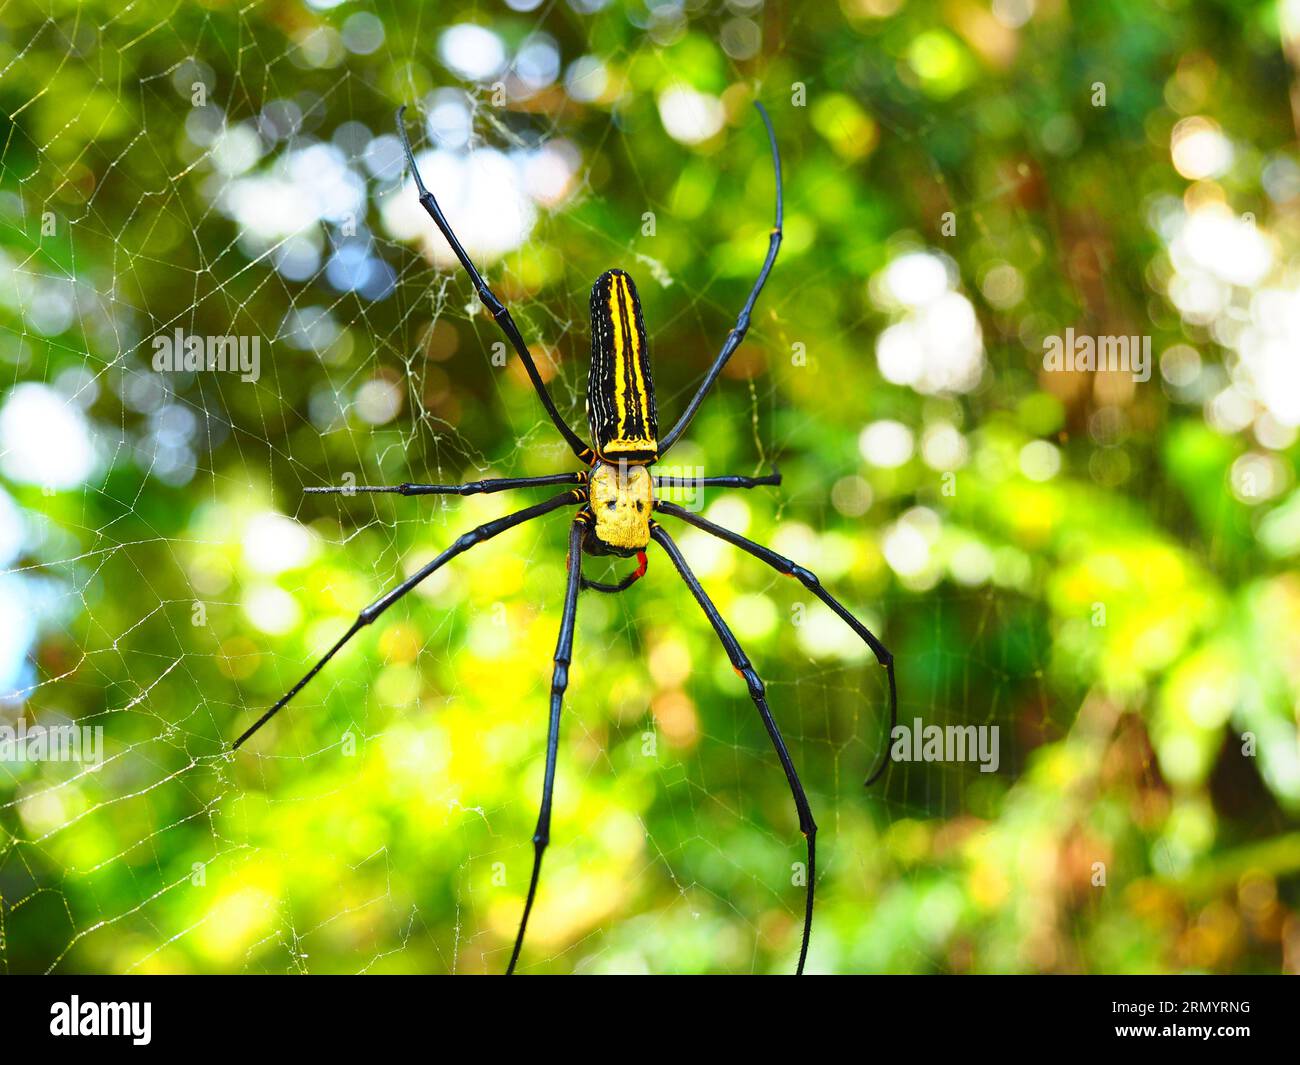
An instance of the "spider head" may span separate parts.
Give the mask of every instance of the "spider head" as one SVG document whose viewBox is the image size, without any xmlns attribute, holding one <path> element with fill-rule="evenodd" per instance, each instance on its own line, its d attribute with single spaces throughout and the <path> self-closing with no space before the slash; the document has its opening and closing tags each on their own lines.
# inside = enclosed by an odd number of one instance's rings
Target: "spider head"
<svg viewBox="0 0 1300 1065">
<path fill-rule="evenodd" d="M 650 523 L 653 507 L 652 477 L 645 466 L 623 462 L 616 464 L 600 462 L 592 470 L 589 486 L 589 505 L 594 521 L 593 535 L 596 543 L 589 546 L 599 552 L 628 557 L 645 548 L 650 538 Z"/>
</svg>

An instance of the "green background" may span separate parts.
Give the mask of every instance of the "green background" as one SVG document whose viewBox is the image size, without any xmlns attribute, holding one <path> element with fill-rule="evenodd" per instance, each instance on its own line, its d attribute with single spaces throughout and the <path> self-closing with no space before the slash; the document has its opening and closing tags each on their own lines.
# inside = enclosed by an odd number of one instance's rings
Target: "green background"
<svg viewBox="0 0 1300 1065">
<path fill-rule="evenodd" d="M 762 674 L 822 829 L 810 970 L 912 972 L 1300 971 L 1300 578 L 1295 436 L 1243 382 L 1247 416 L 1216 416 L 1216 397 L 1244 375 L 1229 332 L 1170 298 L 1179 262 L 1158 222 L 1161 211 L 1248 213 L 1271 253 L 1271 273 L 1228 294 L 1247 320 L 1255 288 L 1295 291 L 1300 219 L 1295 137 L 1300 20 L 1275 3 L 848 0 L 836 3 L 507 8 L 504 4 L 26 4 L 0 10 L 0 385 L 42 384 L 79 408 L 99 459 L 82 484 L 53 488 L 7 464 L 3 483 L 25 530 L 2 579 L 24 612 L 5 642 L 28 649 L 0 716 L 104 727 L 105 765 L 0 765 L 0 969 L 10 972 L 478 972 L 504 969 L 526 886 L 542 771 L 547 693 L 564 578 L 565 519 L 556 514 L 475 549 L 357 638 L 282 715 L 235 756 L 227 747 L 371 601 L 470 527 L 539 498 L 542 490 L 460 500 L 302 496 L 303 486 L 535 474 L 573 468 L 514 358 L 494 366 L 495 329 L 464 278 L 386 228 L 380 210 L 410 187 L 367 173 L 361 227 L 394 279 L 381 299 L 338 289 L 322 268 L 294 281 L 219 205 L 230 182 L 203 123 L 251 129 L 267 104 L 292 98 L 305 118 L 287 138 L 262 141 L 247 177 L 355 122 L 386 135 L 399 102 L 423 114 L 438 88 L 470 93 L 475 151 L 570 144 L 575 176 L 518 250 L 480 262 L 538 353 L 562 411 L 582 427 L 590 281 L 617 264 L 640 283 L 666 430 L 723 340 L 762 258 L 771 221 L 771 164 L 752 98 L 768 106 L 784 156 L 787 239 L 746 340 L 672 461 L 713 474 L 783 471 L 782 487 L 709 494 L 709 516 L 805 563 L 883 638 L 897 658 L 902 721 L 998 727 L 1001 765 L 894 764 L 870 790 L 861 783 L 885 749 L 884 673 L 804 590 L 745 555 L 683 531 L 677 537 Z M 787 972 L 798 950 L 803 847 L 786 784 L 741 681 L 660 551 L 644 580 L 620 598 L 583 594 L 560 752 L 552 841 L 521 965 L 526 971 Z M 978 320 L 984 369 L 970 388 L 927 394 L 881 376 L 875 344 L 905 313 L 880 298 L 890 263 L 925 250 Z M 461 79 L 438 59 L 443 30 L 467 22 L 490 28 L 511 56 L 532 34 L 549 34 L 564 66 L 593 55 L 608 82 L 597 99 L 574 100 L 561 80 L 531 92 Z M 151 337 L 177 329 L 263 337 L 260 381 L 189 375 L 152 402 Z M 1152 337 L 1152 379 L 1043 372 L 1041 338 L 1065 332 Z M 722 123 L 700 143 L 681 143 L 665 130 L 662 95 L 681 84 L 715 102 Z M 1233 146 L 1230 165 L 1175 164 L 1176 124 L 1197 117 Z M 295 560 L 270 573 L 249 526 L 298 542 L 274 511 L 311 531 Z M 193 468 L 169 474 L 155 460 L 168 411 L 182 421 Z M 882 465 L 862 431 L 886 421 L 912 434 L 900 463 Z M 323 309 L 334 326 L 319 351 L 295 344 L 285 316 Z M 361 11 L 383 25 L 382 45 L 350 51 L 346 21 Z M 323 258 L 346 234 L 322 222 L 310 236 Z M 43 305 L 61 291 L 77 308 L 60 323 Z"/>
</svg>

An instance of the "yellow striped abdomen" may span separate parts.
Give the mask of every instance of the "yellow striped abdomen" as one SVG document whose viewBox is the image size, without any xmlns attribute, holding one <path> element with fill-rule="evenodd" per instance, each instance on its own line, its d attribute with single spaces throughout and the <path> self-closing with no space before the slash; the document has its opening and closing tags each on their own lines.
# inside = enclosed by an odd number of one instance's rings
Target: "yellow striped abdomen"
<svg viewBox="0 0 1300 1065">
<path fill-rule="evenodd" d="M 588 385 L 587 406 L 589 422 L 597 453 L 603 458 L 616 461 L 621 458 L 631 462 L 651 462 L 657 457 L 657 419 L 651 364 L 639 297 L 632 279 L 622 270 L 611 270 L 599 276 L 591 291 L 592 354 Z"/>
</svg>

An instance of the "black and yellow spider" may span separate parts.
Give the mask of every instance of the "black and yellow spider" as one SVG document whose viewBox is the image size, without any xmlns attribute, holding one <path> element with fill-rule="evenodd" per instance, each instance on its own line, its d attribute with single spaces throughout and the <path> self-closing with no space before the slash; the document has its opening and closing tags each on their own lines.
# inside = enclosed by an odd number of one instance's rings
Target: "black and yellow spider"
<svg viewBox="0 0 1300 1065">
<path fill-rule="evenodd" d="M 582 441 L 558 412 L 510 313 L 490 289 L 463 248 L 418 171 L 403 124 L 404 107 L 397 111 L 397 125 L 421 202 L 470 276 L 479 298 L 512 342 L 550 419 L 586 470 L 533 477 L 488 479 L 459 485 L 404 484 L 384 487 L 308 488 L 307 493 L 389 492 L 404 495 L 465 495 L 547 485 L 574 485 L 546 501 L 486 523 L 465 534 L 409 578 L 365 608 L 333 647 L 233 744 L 237 749 L 301 690 L 352 637 L 452 558 L 508 529 L 566 506 L 578 507 L 569 531 L 566 593 L 554 661 L 543 794 L 534 839 L 535 853 L 527 896 L 507 972 L 514 972 L 537 889 L 542 857 L 548 843 L 562 701 L 568 682 L 579 590 L 584 588 L 613 593 L 624 591 L 647 572 L 645 550 L 652 538 L 663 548 L 712 625 L 736 672 L 744 678 L 788 781 L 807 846 L 805 913 L 797 971 L 802 974 L 809 943 L 814 898 L 816 825 L 795 767 L 768 705 L 763 682 L 665 528 L 652 518 L 652 512 L 671 515 L 746 551 L 782 573 L 795 578 L 839 616 L 865 641 L 887 672 L 892 732 L 897 700 L 892 654 L 851 612 L 825 590 L 812 572 L 763 546 L 656 496 L 654 488 L 680 486 L 682 480 L 649 472 L 682 435 L 749 328 L 751 312 L 776 259 L 782 236 L 782 190 L 779 151 L 770 121 L 761 104 L 756 104 L 767 131 L 775 170 L 775 219 L 764 264 L 735 324 L 692 400 L 668 434 L 659 438 L 649 349 L 636 287 L 625 272 L 613 269 L 599 276 L 591 291 L 592 353 L 587 392 L 587 414 L 595 449 Z M 581 553 L 638 558 L 638 567 L 617 584 L 603 584 L 581 576 Z M 741 488 L 780 484 L 779 473 L 757 478 L 733 475 L 697 478 L 690 485 Z M 884 771 L 884 759 L 867 784 Z"/>
</svg>

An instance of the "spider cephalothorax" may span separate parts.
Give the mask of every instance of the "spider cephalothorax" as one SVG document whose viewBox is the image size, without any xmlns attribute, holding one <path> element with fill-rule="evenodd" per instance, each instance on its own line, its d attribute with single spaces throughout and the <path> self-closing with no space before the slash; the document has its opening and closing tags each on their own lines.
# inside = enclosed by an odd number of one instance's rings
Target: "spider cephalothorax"
<svg viewBox="0 0 1300 1065">
<path fill-rule="evenodd" d="M 597 462 L 591 471 L 589 485 L 590 535 L 584 539 L 583 547 L 587 553 L 595 555 L 609 554 L 629 557 L 645 550 L 650 540 L 650 521 L 654 503 L 652 478 L 646 466 Z"/>
<path fill-rule="evenodd" d="M 664 550 L 717 635 L 734 669 L 741 675 L 787 779 L 807 848 L 803 929 L 797 971 L 802 972 L 809 944 L 816 877 L 815 824 L 805 792 L 767 701 L 764 683 L 667 531 L 651 514 L 669 515 L 733 545 L 795 579 L 850 626 L 885 667 L 889 684 L 891 731 L 896 718 L 897 698 L 892 657 L 881 642 L 820 584 L 814 573 L 769 549 L 681 507 L 655 498 L 655 488 L 681 485 L 746 489 L 781 483 L 777 472 L 761 477 L 723 475 L 683 480 L 651 473 L 648 467 L 667 453 L 684 431 L 749 328 L 751 312 L 775 261 L 781 240 L 782 198 L 779 154 L 771 124 L 761 105 L 757 105 L 767 130 L 776 176 L 776 216 L 765 261 L 738 319 L 693 397 L 666 436 L 659 438 L 648 343 L 635 286 L 623 270 L 609 270 L 596 281 L 591 294 L 592 352 L 586 405 L 593 444 L 585 444 L 557 409 L 510 312 L 493 293 L 458 240 L 432 193 L 424 186 L 398 111 L 398 127 L 420 200 L 471 279 L 481 301 L 507 335 L 553 425 L 586 469 L 531 477 L 486 479 L 462 484 L 414 484 L 308 488 L 315 493 L 395 492 L 404 495 L 464 495 L 560 484 L 568 488 L 549 499 L 488 522 L 468 532 L 407 579 L 363 609 L 347 631 L 307 674 L 234 742 L 236 749 L 278 712 L 358 632 L 455 556 L 517 525 L 568 506 L 578 508 L 569 529 L 567 576 L 563 612 L 553 665 L 542 801 L 533 840 L 535 853 L 522 914 L 507 972 L 515 969 L 537 890 L 543 853 L 548 844 L 562 705 L 571 663 L 579 591 L 624 592 L 646 573 L 646 549 L 652 539 Z M 639 566 L 617 584 L 603 584 L 582 576 L 582 553 L 638 557 Z M 888 763 L 884 760 L 866 782 L 870 784 Z"/>
</svg>

